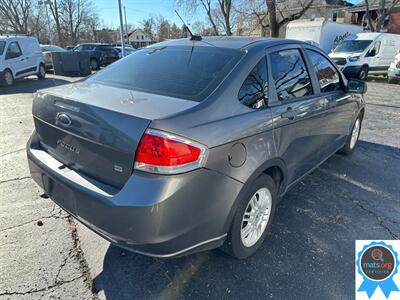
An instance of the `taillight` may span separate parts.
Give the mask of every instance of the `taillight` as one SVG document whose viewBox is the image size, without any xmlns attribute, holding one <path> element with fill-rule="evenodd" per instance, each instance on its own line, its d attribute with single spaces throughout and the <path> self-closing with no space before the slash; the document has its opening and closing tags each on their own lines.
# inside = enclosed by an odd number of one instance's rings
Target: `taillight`
<svg viewBox="0 0 400 300">
<path fill-rule="evenodd" d="M 201 167 L 204 165 L 207 153 L 207 147 L 201 144 L 166 132 L 150 129 L 148 129 L 143 136 L 138 146 L 136 153 L 134 169 L 153 173 L 164 174 L 176 174 L 190 171 Z"/>
</svg>

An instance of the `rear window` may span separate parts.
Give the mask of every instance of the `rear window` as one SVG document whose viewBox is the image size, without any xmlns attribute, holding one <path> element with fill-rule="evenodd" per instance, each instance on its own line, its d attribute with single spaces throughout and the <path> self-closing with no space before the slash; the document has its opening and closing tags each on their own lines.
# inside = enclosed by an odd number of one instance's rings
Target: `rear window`
<svg viewBox="0 0 400 300">
<path fill-rule="evenodd" d="M 4 51 L 6 43 L 5 41 L 0 41 L 0 55 L 2 55 Z"/>
<path fill-rule="evenodd" d="M 106 84 L 146 92 L 186 99 L 200 102 L 206 98 L 219 84 L 223 80 L 236 64 L 244 53 L 240 50 L 210 47 L 197 47 L 183 46 L 179 47 L 147 48 L 137 51 L 90 77 L 88 81 L 100 82 Z"/>
</svg>

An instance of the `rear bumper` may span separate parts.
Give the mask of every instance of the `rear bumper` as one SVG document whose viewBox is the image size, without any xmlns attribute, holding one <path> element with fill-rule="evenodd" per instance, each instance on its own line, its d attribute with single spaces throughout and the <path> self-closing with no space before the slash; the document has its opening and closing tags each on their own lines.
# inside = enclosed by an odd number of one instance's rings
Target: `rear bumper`
<svg viewBox="0 0 400 300">
<path fill-rule="evenodd" d="M 108 186 L 66 167 L 40 148 L 34 131 L 27 145 L 27 154 L 31 175 L 35 182 L 42 187 L 52 200 L 88 227 L 118 246 L 147 255 L 161 257 L 172 257 L 220 246 L 225 240 L 229 215 L 235 200 L 243 185 L 239 182 L 219 173 L 205 169 L 200 169 L 184 174 L 172 176 L 159 176 L 138 172 L 133 174 L 120 191 Z"/>
</svg>

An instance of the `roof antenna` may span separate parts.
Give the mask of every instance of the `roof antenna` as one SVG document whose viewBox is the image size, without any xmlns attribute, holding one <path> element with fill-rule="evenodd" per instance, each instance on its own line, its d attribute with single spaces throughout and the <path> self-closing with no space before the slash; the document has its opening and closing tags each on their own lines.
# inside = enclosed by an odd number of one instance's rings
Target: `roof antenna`
<svg viewBox="0 0 400 300">
<path fill-rule="evenodd" d="M 202 37 L 198 35 L 193 35 L 193 34 L 182 18 L 177 11 L 176 9 L 175 12 L 178 16 L 182 22 L 185 28 L 190 35 L 190 40 L 195 41 L 201 41 L 202 39 Z"/>
</svg>

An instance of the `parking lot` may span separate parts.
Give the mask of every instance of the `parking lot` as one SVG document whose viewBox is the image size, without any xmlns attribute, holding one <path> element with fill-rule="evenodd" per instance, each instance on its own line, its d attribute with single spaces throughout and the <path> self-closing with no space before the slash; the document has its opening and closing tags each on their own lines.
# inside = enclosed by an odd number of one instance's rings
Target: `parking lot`
<svg viewBox="0 0 400 300">
<path fill-rule="evenodd" d="M 358 239 L 400 239 L 400 85 L 389 85 L 382 78 L 369 79 L 366 114 L 358 147 L 352 156 L 335 155 L 293 188 L 279 204 L 272 227 L 260 251 L 247 260 L 236 260 L 217 250 L 205 252 L 175 259 L 155 259 L 124 251 L 110 244 L 75 221 L 46 198 L 30 178 L 26 159 L 25 144 L 33 128 L 31 113 L 32 94 L 38 89 L 62 84 L 81 79 L 50 75 L 44 80 L 38 80 L 34 77 L 19 81 L 11 88 L 0 87 L 0 157 L 0 299 L 124 299 L 229 298 L 252 299 L 264 298 L 281 299 L 354 299 L 354 241 Z"/>
</svg>

